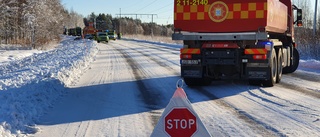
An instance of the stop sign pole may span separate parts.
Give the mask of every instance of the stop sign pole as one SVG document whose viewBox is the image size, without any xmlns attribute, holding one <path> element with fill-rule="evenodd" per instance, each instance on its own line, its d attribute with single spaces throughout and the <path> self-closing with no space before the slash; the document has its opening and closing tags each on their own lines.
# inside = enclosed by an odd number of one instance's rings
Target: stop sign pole
<svg viewBox="0 0 320 137">
<path fill-rule="evenodd" d="M 182 88 L 177 88 L 177 89 L 174 94 L 169 103 L 162 114 L 160 118 L 151 135 L 151 137 L 160 137 L 158 136 L 165 137 L 163 136 L 172 137 L 211 137 L 211 136 L 202 122 L 192 107 L 190 102 L 188 99 L 186 94 Z"/>
</svg>

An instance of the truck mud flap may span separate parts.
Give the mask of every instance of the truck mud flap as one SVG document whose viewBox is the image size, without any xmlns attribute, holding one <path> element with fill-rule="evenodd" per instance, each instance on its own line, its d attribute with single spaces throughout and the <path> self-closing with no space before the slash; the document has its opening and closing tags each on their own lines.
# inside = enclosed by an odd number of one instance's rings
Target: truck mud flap
<svg viewBox="0 0 320 137">
<path fill-rule="evenodd" d="M 181 75 L 182 77 L 197 78 L 202 78 L 203 74 L 203 70 L 201 66 L 184 66 L 182 67 L 181 68 Z"/>
<path fill-rule="evenodd" d="M 268 68 L 247 68 L 247 78 L 253 80 L 251 79 L 260 80 L 267 80 L 269 79 L 271 74 L 270 73 L 268 70 Z"/>
</svg>

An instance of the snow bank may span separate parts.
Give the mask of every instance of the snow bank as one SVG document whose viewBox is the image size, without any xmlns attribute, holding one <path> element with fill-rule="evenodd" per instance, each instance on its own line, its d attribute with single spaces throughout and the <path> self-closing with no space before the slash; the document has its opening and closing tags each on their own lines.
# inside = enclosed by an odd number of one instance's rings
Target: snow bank
<svg viewBox="0 0 320 137">
<path fill-rule="evenodd" d="M 71 85 L 88 66 L 94 59 L 95 54 L 98 52 L 95 42 L 88 40 L 74 40 L 74 37 L 64 37 L 64 39 L 57 47 L 57 48 L 46 52 L 38 53 L 34 53 L 30 56 L 18 60 L 14 60 L 9 62 L 0 64 L 0 136 L 6 137 L 15 136 L 23 136 L 29 133 L 34 133 L 39 130 L 35 127 L 35 122 L 51 105 L 57 99 L 65 94 L 64 91 L 65 86 Z"/>
<path fill-rule="evenodd" d="M 305 71 L 309 71 L 317 73 L 320 73 L 320 61 L 312 59 L 310 60 L 300 60 L 299 67 L 298 69 L 305 70 Z"/>
<path fill-rule="evenodd" d="M 8 50 L 10 51 L 6 50 L 0 50 L 0 65 L 8 63 L 11 61 L 22 59 L 26 57 L 30 56 L 36 53 L 40 53 L 44 51 L 38 50 L 32 50 L 28 49 L 30 50 Z"/>
</svg>

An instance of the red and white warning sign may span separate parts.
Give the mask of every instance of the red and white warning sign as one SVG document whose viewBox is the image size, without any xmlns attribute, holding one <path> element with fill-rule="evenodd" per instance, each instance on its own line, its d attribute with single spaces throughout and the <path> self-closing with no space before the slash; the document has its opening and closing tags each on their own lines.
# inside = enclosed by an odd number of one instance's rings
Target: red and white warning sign
<svg viewBox="0 0 320 137">
<path fill-rule="evenodd" d="M 173 108 L 165 117 L 165 131 L 171 136 L 178 136 L 189 137 L 193 135 L 197 130 L 197 119 L 193 113 L 187 108 Z"/>
<path fill-rule="evenodd" d="M 186 94 L 182 88 L 178 87 L 170 101 L 159 120 L 151 135 L 151 137 L 157 137 L 161 136 L 161 137 L 165 136 L 172 137 L 211 137 L 207 130 L 198 116 L 195 112 L 191 105 L 190 101 L 187 98 Z"/>
</svg>

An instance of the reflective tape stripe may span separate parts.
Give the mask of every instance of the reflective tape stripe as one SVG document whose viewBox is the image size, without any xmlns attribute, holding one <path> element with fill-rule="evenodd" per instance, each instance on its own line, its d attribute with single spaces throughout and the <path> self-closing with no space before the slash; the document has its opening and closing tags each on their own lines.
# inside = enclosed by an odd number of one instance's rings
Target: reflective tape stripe
<svg viewBox="0 0 320 137">
<path fill-rule="evenodd" d="M 194 49 L 190 48 L 188 49 L 180 49 L 180 53 L 183 54 L 200 54 L 200 49 Z"/>
<path fill-rule="evenodd" d="M 267 50 L 265 49 L 245 49 L 245 54 L 267 54 Z"/>
</svg>

